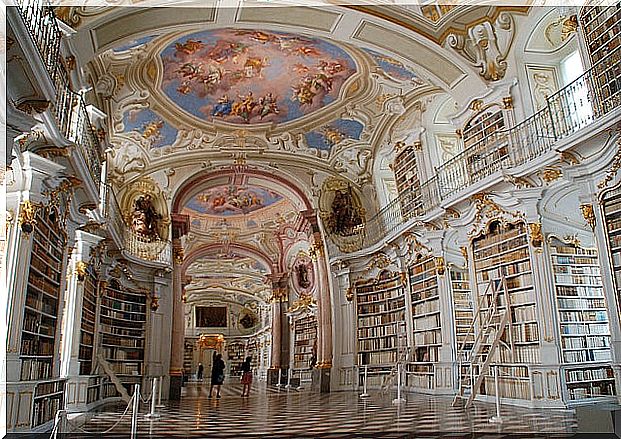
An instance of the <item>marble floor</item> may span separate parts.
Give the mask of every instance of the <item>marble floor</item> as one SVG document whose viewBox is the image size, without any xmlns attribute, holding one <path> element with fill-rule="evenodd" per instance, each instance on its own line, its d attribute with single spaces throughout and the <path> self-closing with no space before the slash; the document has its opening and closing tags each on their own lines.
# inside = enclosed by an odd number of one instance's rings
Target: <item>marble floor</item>
<svg viewBox="0 0 621 439">
<path fill-rule="evenodd" d="M 228 382 L 223 386 L 222 399 L 207 399 L 208 384 L 190 384 L 184 388 L 182 401 L 166 403 L 166 407 L 158 411 L 162 416 L 155 420 L 146 418 L 148 406 L 142 403 L 138 424 L 139 437 L 228 438 L 270 437 L 279 438 L 291 437 L 302 438 L 369 438 L 373 437 L 392 438 L 482 438 L 570 437 L 578 426 L 572 410 L 529 410 L 503 406 L 501 425 L 489 423 L 489 418 L 495 414 L 495 406 L 476 402 L 469 410 L 451 406 L 451 398 L 429 396 L 418 394 L 406 394 L 407 402 L 400 405 L 392 405 L 393 395 L 373 395 L 365 401 L 352 392 L 336 392 L 328 394 L 311 393 L 307 391 L 288 391 L 269 388 L 263 383 L 254 383 L 250 398 L 241 398 L 241 384 Z M 114 429 L 103 437 L 128 437 L 131 425 L 129 413 L 119 421 L 124 406 L 108 406 L 80 427 L 70 424 L 72 438 L 90 437 L 83 432 L 102 432 L 119 422 Z"/>
</svg>

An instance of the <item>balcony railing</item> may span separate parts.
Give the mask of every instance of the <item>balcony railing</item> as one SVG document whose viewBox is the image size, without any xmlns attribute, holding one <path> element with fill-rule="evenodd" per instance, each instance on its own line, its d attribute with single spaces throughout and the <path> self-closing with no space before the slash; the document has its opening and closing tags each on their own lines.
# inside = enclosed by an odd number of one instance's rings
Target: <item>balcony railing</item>
<svg viewBox="0 0 621 439">
<path fill-rule="evenodd" d="M 143 260 L 171 266 L 172 260 L 172 244 L 170 240 L 165 240 L 158 238 L 154 239 L 150 239 L 133 231 L 131 227 L 126 223 L 115 193 L 111 186 L 104 184 L 104 195 L 102 198 L 101 209 L 108 223 L 108 227 L 113 229 L 111 232 L 115 231 L 120 240 L 121 249 L 130 255 Z"/>
<path fill-rule="evenodd" d="M 412 218 L 421 218 L 437 209 L 441 203 L 457 195 L 470 186 L 501 171 L 522 166 L 551 151 L 558 141 L 574 134 L 615 111 L 621 112 L 621 45 L 605 60 L 596 65 L 572 82 L 548 98 L 545 107 L 525 120 L 510 128 L 494 132 L 476 144 L 465 150 L 436 169 L 436 175 L 416 188 L 403 192 L 367 221 L 362 230 L 363 242 L 361 249 L 375 245 L 402 227 Z M 333 254 L 339 252 L 334 245 L 329 245 Z"/>
<path fill-rule="evenodd" d="M 61 47 L 62 33 L 56 21 L 52 8 L 48 7 L 43 0 L 27 1 L 22 0 L 17 3 L 23 22 L 40 54 L 43 63 L 55 87 L 56 95 L 51 110 L 61 135 L 70 142 L 76 145 L 96 186 L 100 184 L 101 174 L 101 164 L 103 160 L 103 152 L 98 138 L 90 122 L 90 118 L 83 97 L 72 90 L 69 79 L 61 61 Z"/>
</svg>

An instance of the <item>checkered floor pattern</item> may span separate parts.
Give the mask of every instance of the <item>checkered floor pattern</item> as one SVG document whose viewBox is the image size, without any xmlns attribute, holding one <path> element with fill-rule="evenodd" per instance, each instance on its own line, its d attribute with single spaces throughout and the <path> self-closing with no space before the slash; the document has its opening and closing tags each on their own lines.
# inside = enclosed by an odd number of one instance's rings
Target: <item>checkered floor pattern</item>
<svg viewBox="0 0 621 439">
<path fill-rule="evenodd" d="M 166 408 L 160 409 L 161 418 L 151 419 L 146 417 L 149 407 L 142 403 L 138 426 L 139 437 L 228 438 L 272 437 L 277 438 L 368 438 L 372 437 L 393 438 L 481 438 L 568 437 L 577 430 L 577 422 L 571 410 L 530 410 L 504 406 L 501 413 L 504 422 L 500 425 L 490 423 L 489 419 L 495 414 L 495 405 L 476 403 L 469 409 L 451 406 L 451 398 L 407 393 L 407 402 L 400 405 L 392 405 L 393 395 L 373 395 L 365 401 L 352 392 L 338 392 L 323 394 L 273 388 L 255 382 L 249 398 L 241 398 L 241 384 L 229 382 L 223 386 L 222 399 L 207 399 L 209 385 L 193 383 L 184 388 L 181 402 L 166 402 Z M 91 432 L 102 432 L 116 423 L 124 408 L 120 406 L 107 406 L 83 425 L 82 429 Z M 131 427 L 130 415 L 127 415 L 112 432 L 127 437 Z M 71 438 L 89 437 L 76 428 Z M 106 438 L 115 436 L 108 434 Z"/>
</svg>

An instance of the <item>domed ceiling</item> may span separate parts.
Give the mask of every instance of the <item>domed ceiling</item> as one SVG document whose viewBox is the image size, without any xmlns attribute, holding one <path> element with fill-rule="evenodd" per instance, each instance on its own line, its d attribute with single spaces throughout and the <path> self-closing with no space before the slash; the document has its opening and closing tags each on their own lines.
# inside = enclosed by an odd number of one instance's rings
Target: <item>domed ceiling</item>
<svg viewBox="0 0 621 439">
<path fill-rule="evenodd" d="M 323 40 L 287 33 L 240 29 L 219 29 L 203 31 L 181 37 L 169 44 L 160 54 L 164 70 L 161 88 L 169 99 L 184 110 L 201 119 L 208 121 L 214 119 L 237 124 L 281 123 L 291 121 L 311 113 L 335 101 L 345 81 L 356 72 L 355 62 L 344 50 Z"/>
<path fill-rule="evenodd" d="M 283 197 L 274 191 L 262 187 L 254 186 L 219 185 L 205 190 L 194 196 L 185 206 L 187 210 L 192 211 L 198 214 L 223 216 L 244 215 L 254 212 L 272 205 L 283 200 Z"/>
</svg>

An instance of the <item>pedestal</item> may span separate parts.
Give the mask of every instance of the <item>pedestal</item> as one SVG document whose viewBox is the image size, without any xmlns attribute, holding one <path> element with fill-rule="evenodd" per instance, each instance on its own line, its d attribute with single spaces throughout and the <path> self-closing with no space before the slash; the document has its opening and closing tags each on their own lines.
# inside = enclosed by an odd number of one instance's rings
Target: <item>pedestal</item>
<svg viewBox="0 0 621 439">
<path fill-rule="evenodd" d="M 171 375 L 170 377 L 169 396 L 169 400 L 180 400 L 181 396 L 182 379 L 183 379 L 181 375 Z"/>
</svg>

